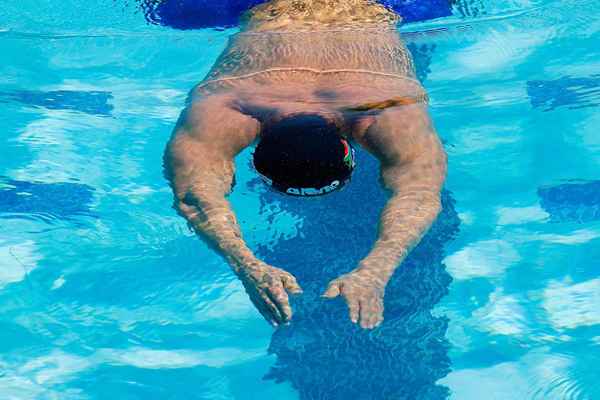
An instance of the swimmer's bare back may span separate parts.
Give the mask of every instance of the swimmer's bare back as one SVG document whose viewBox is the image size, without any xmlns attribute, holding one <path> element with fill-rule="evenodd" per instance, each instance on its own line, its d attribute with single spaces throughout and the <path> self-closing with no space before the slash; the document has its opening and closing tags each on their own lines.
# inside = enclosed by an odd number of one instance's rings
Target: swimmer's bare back
<svg viewBox="0 0 600 400">
<path fill-rule="evenodd" d="M 259 138 L 261 127 L 291 114 L 316 113 L 336 123 L 346 135 L 380 159 L 382 182 L 392 194 L 381 216 L 378 238 L 371 251 L 355 269 L 331 282 L 323 296 L 330 298 L 342 295 L 348 304 L 351 320 L 365 328 L 374 328 L 383 321 L 383 298 L 386 285 L 395 270 L 426 232 L 440 211 L 440 193 L 446 174 L 446 155 L 429 118 L 424 90 L 416 80 L 412 60 L 396 29 L 400 17 L 376 3 L 366 0 L 273 0 L 250 10 L 244 29 L 233 38 L 208 75 L 192 92 L 188 106 L 182 113 L 165 153 L 165 171 L 175 193 L 175 208 L 201 236 L 210 242 L 227 260 L 241 280 L 258 311 L 273 325 L 290 322 L 292 315 L 288 294 L 301 294 L 301 289 L 293 276 L 282 269 L 268 265 L 255 257 L 243 239 L 235 216 L 226 198 L 233 181 L 235 155 Z"/>
</svg>

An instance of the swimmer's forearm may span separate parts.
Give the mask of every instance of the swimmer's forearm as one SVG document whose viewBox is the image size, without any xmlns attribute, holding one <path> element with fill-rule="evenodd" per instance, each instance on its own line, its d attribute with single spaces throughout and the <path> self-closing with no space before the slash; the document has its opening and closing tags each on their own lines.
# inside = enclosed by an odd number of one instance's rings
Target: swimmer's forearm
<svg viewBox="0 0 600 400">
<path fill-rule="evenodd" d="M 382 179 L 385 186 L 392 191 L 392 195 L 381 214 L 379 229 L 379 235 L 371 251 L 359 265 L 359 269 L 363 270 L 385 282 L 389 280 L 396 269 L 426 233 L 441 210 L 441 191 L 446 177 L 447 167 L 447 157 L 436 135 L 428 134 L 415 135 L 415 152 L 418 156 L 408 157 L 404 159 L 400 158 L 382 165 Z M 423 140 L 420 144 L 418 139 Z"/>
<path fill-rule="evenodd" d="M 258 263 L 260 261 L 256 258 L 243 239 L 241 233 L 237 220 L 226 199 L 209 203 L 198 201 L 201 205 L 190 206 L 182 203 L 178 207 L 181 213 L 187 220 L 197 233 L 214 245 L 228 262 L 234 271 L 238 273 L 242 270 Z"/>
<path fill-rule="evenodd" d="M 423 190 L 419 191 L 408 191 L 395 194 L 388 202 L 381 216 L 379 236 L 372 250 L 361 262 L 358 269 L 369 273 L 383 282 L 387 282 L 410 251 L 421 239 L 427 231 L 441 210 L 440 193 L 436 190 Z"/>
<path fill-rule="evenodd" d="M 266 264 L 255 257 L 242 238 L 239 226 L 235 216 L 226 199 L 212 197 L 213 200 L 206 201 L 207 197 L 203 194 L 197 198 L 191 198 L 193 205 L 186 204 L 182 201 L 178 205 L 179 210 L 193 227 L 197 233 L 216 246 L 220 253 L 224 256 L 243 285 L 256 308 L 265 319 L 274 326 L 289 322 L 292 317 L 292 309 L 289 302 L 288 293 L 299 294 L 302 290 L 293 276 L 283 270 Z"/>
<path fill-rule="evenodd" d="M 196 133 L 200 129 L 193 120 L 181 122 L 165 151 L 165 174 L 171 183 L 175 198 L 175 207 L 194 229 L 197 234 L 218 250 L 236 272 L 247 266 L 259 262 L 244 241 L 236 218 L 226 198 L 232 187 L 234 172 L 233 158 L 244 143 L 234 142 L 232 146 L 223 147 L 218 138 Z M 237 122 L 243 127 L 244 121 L 236 121 L 235 115 L 225 118 Z M 187 118 L 201 118 L 190 112 Z"/>
</svg>

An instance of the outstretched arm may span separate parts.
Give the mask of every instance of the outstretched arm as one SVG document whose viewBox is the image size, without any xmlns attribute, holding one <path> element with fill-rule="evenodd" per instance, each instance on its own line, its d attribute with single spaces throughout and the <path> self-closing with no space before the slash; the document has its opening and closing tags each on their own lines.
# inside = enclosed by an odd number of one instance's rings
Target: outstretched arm
<svg viewBox="0 0 600 400">
<path fill-rule="evenodd" d="M 440 193 L 445 179 L 447 167 L 447 158 L 439 139 L 433 128 L 425 107 L 421 105 L 409 105 L 389 109 L 381 113 L 365 133 L 355 139 L 380 159 L 383 185 L 391 191 L 391 195 L 381 215 L 378 238 L 369 254 L 360 263 L 357 269 L 331 282 L 325 294 L 326 297 L 334 297 L 340 294 L 344 296 L 348 304 L 352 321 L 359 322 L 363 328 L 373 328 L 383 321 L 383 296 L 386 285 L 395 270 L 427 231 L 441 210 Z"/>
<path fill-rule="evenodd" d="M 225 196 L 230 192 L 234 173 L 234 156 L 251 143 L 256 137 L 259 128 L 258 121 L 228 106 L 222 100 L 209 98 L 192 104 L 182 114 L 164 154 L 165 172 L 173 188 L 175 199 L 174 205 L 178 212 L 185 217 L 194 230 L 216 248 L 225 258 L 242 281 L 253 302 L 261 314 L 271 323 L 275 325 L 289 321 L 291 313 L 286 290 L 297 293 L 300 289 L 293 276 L 282 270 L 268 265 L 256 258 L 243 239 L 237 220 Z"/>
</svg>

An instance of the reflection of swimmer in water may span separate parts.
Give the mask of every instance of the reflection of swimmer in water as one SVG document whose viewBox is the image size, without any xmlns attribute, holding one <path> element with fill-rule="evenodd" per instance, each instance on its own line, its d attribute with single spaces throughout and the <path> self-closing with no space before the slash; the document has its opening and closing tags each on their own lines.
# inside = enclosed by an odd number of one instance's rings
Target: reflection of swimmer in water
<svg viewBox="0 0 600 400">
<path fill-rule="evenodd" d="M 165 169 L 174 191 L 176 208 L 200 234 L 216 246 L 239 276 L 256 307 L 267 320 L 275 325 L 290 321 L 292 313 L 287 293 L 300 293 L 301 289 L 292 274 L 258 260 L 244 242 L 237 221 L 225 197 L 232 187 L 235 155 L 258 139 L 254 160 L 255 169 L 271 187 L 287 194 L 305 196 L 324 194 L 342 187 L 349 179 L 355 163 L 351 141 L 359 144 L 376 156 L 381 164 L 382 182 L 392 194 L 382 213 L 378 239 L 369 253 L 355 269 L 332 281 L 323 296 L 330 298 L 343 295 L 349 307 L 351 320 L 371 329 L 382 322 L 384 289 L 393 272 L 428 229 L 440 210 L 440 191 L 446 175 L 446 155 L 428 117 L 425 91 L 415 78 L 412 60 L 395 27 L 400 17 L 383 7 L 368 0 L 272 0 L 248 12 L 244 30 L 234 37 L 209 74 L 192 92 L 188 106 L 181 116 L 165 154 Z"/>
</svg>

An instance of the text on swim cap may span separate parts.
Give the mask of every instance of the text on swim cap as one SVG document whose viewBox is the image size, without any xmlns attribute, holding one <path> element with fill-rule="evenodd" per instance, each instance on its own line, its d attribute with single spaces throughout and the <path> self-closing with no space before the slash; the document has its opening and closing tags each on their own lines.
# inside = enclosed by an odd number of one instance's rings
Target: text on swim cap
<svg viewBox="0 0 600 400">
<path fill-rule="evenodd" d="M 340 183 L 337 179 L 330 184 L 323 187 L 319 189 L 317 188 L 287 188 L 286 193 L 294 195 L 300 195 L 311 196 L 325 194 L 335 190 L 336 188 L 340 186 Z"/>
</svg>

